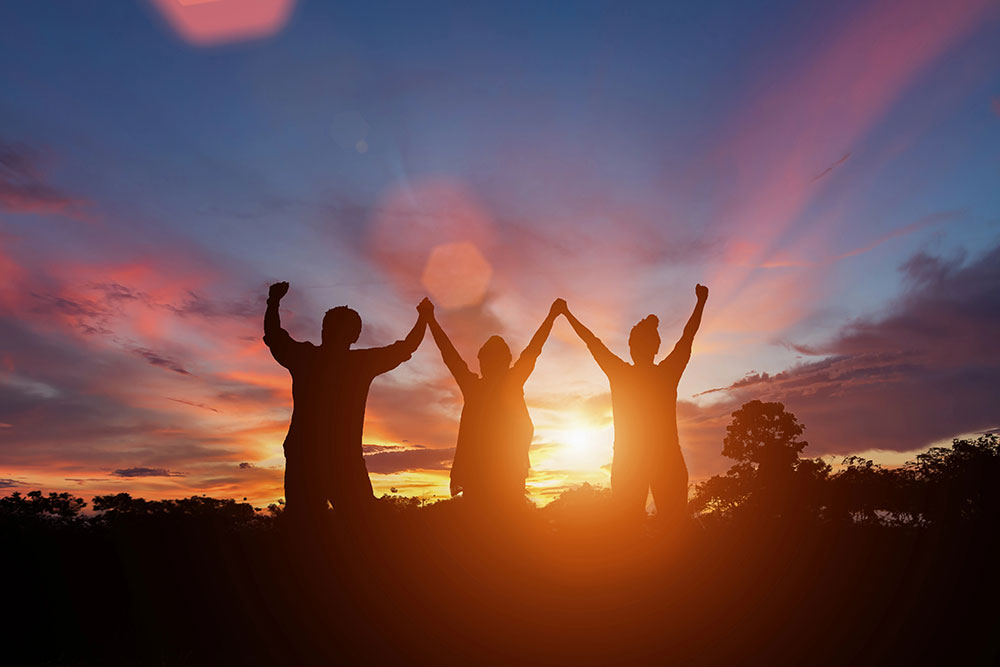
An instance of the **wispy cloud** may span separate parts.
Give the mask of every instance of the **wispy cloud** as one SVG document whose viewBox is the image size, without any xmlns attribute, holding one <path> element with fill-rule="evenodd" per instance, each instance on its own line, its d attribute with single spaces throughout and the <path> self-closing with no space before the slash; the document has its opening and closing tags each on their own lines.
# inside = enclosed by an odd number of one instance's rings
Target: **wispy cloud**
<svg viewBox="0 0 1000 667">
<path fill-rule="evenodd" d="M 25 145 L 0 141 L 0 210 L 15 213 L 25 213 L 46 215 L 55 214 L 78 219 L 86 219 L 85 210 L 91 205 L 87 200 L 66 193 L 47 182 L 39 167 L 37 153 Z"/>
<path fill-rule="evenodd" d="M 821 172 L 814 177 L 812 181 L 816 181 L 832 172 L 836 168 L 844 163 L 850 158 L 851 154 L 850 152 L 846 152 L 843 156 Z"/>
<path fill-rule="evenodd" d="M 114 476 L 128 478 L 145 477 L 183 477 L 188 473 L 175 472 L 162 468 L 136 467 L 131 468 L 117 469 L 110 473 Z"/>
</svg>

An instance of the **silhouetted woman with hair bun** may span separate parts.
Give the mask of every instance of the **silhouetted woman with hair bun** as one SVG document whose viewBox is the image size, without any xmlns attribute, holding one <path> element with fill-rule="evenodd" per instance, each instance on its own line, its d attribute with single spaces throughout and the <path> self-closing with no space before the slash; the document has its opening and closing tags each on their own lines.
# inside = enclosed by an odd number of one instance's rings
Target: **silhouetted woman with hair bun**
<svg viewBox="0 0 1000 667">
<path fill-rule="evenodd" d="M 657 364 L 653 362 L 661 342 L 658 330 L 659 319 L 654 315 L 646 316 L 631 329 L 629 346 L 633 364 L 629 364 L 614 354 L 566 308 L 565 314 L 572 327 L 588 347 L 595 360 L 609 378 L 615 433 L 611 480 L 613 498 L 623 513 L 637 517 L 643 515 L 648 494 L 651 489 L 659 518 L 668 523 L 678 522 L 686 513 L 688 473 L 679 444 L 676 417 L 677 386 L 690 358 L 694 336 L 699 327 L 709 288 L 699 284 L 695 288 L 697 303 L 681 337 L 670 354 Z"/>
</svg>

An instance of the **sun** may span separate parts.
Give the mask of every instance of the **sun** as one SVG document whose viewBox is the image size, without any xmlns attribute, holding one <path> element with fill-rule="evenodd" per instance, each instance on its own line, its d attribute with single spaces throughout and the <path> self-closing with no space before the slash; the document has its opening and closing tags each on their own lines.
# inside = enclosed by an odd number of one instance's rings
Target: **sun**
<svg viewBox="0 0 1000 667">
<path fill-rule="evenodd" d="M 583 420 L 571 422 L 552 429 L 546 429 L 545 438 L 550 444 L 544 456 L 545 461 L 539 461 L 540 467 L 552 470 L 575 471 L 581 473 L 600 473 L 602 466 L 610 462 L 612 451 L 611 442 L 613 435 L 611 429 L 595 426 Z"/>
<path fill-rule="evenodd" d="M 584 428 L 575 428 L 564 432 L 563 437 L 565 447 L 573 454 L 579 456 L 584 456 L 589 453 L 595 442 L 595 434 L 592 429 Z"/>
</svg>

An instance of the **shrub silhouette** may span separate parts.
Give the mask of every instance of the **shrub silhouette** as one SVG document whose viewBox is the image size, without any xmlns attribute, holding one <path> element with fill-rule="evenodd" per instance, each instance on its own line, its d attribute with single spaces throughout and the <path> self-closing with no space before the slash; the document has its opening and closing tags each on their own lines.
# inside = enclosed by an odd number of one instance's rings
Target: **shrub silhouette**
<svg viewBox="0 0 1000 667">
<path fill-rule="evenodd" d="M 80 514 L 87 504 L 84 500 L 65 492 L 59 493 L 52 492 L 45 496 L 39 489 L 22 496 L 20 492 L 14 492 L 9 496 L 0 498 L 0 519 L 7 523 L 31 523 L 44 522 L 65 524 L 74 522 L 80 518 Z"/>
</svg>

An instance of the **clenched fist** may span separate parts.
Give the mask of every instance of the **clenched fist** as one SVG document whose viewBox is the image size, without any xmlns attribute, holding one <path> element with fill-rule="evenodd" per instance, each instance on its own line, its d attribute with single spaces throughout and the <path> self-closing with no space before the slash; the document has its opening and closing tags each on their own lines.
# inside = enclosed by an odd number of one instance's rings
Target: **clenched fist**
<svg viewBox="0 0 1000 667">
<path fill-rule="evenodd" d="M 286 280 L 285 282 L 279 282 L 275 283 L 270 286 L 268 298 L 270 299 L 279 300 L 288 293 L 289 284 Z"/>
</svg>

